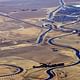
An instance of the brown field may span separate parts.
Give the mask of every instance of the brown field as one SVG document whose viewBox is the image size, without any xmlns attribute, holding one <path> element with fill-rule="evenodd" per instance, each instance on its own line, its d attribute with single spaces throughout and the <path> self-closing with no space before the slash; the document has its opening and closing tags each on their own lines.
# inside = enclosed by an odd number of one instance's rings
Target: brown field
<svg viewBox="0 0 80 80">
<path fill-rule="evenodd" d="M 15 75 L 3 76 L 2 78 L 2 75 L 6 75 L 17 72 L 16 71 L 16 69 L 11 67 L 6 67 L 5 65 L 1 66 L 0 67 L 0 80 L 45 80 L 48 76 L 49 75 L 45 72 L 50 68 L 45 68 L 33 69 L 33 66 L 40 66 L 40 63 L 54 63 L 52 64 L 60 63 L 64 62 L 65 64 L 65 65 L 73 63 L 77 60 L 75 55 L 72 50 L 63 48 L 61 47 L 49 45 L 47 42 L 48 38 L 51 38 L 59 35 L 64 33 L 60 31 L 59 32 L 55 31 L 52 31 L 47 34 L 45 38 L 45 39 L 42 44 L 38 45 L 36 44 L 37 38 L 42 31 L 44 31 L 45 30 L 39 27 L 34 26 L 27 24 L 24 23 L 16 20 L 11 19 L 6 17 L 0 16 L 0 64 L 9 64 L 18 66 L 25 70 L 23 70 L 21 73 Z M 47 8 L 42 8 L 38 10 L 38 9 L 35 11 L 31 10 L 24 12 L 10 12 L 9 15 L 25 21 L 39 25 L 41 25 L 41 22 L 38 22 L 42 19 L 46 18 L 47 14 L 55 8 L 56 7 L 51 7 Z M 76 66 L 61 68 L 60 68 L 53 70 L 56 74 L 54 78 L 50 80 L 80 80 L 80 65 L 76 65 Z M 63 45 L 67 45 L 71 46 L 80 50 L 80 36 L 74 34 L 74 35 L 67 36 L 59 39 L 56 39 L 56 42 Z M 65 27 L 71 27 L 75 28 L 75 27 L 77 24 L 77 28 L 80 28 L 79 25 L 80 23 L 79 23 L 74 25 Z M 57 49 L 56 51 L 53 49 Z"/>
</svg>

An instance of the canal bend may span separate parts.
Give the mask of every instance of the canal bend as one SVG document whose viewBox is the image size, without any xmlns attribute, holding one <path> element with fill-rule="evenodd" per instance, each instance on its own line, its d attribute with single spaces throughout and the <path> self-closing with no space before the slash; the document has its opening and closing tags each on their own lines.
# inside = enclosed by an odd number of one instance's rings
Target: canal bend
<svg viewBox="0 0 80 80">
<path fill-rule="evenodd" d="M 54 69 L 61 68 L 68 67 L 76 65 L 80 63 L 80 51 L 77 49 L 70 46 L 64 45 L 59 44 L 55 42 L 55 40 L 61 37 L 67 36 L 71 35 L 78 34 L 78 30 L 77 33 L 75 28 L 75 30 L 73 29 L 70 30 L 71 29 L 66 29 L 70 31 L 69 32 L 69 33 L 57 36 L 57 37 L 50 38 L 48 41 L 48 44 L 53 45 L 64 48 L 66 49 L 66 48 L 70 49 L 74 51 L 76 56 L 76 57 L 79 59 L 74 62 L 74 63 L 62 66 L 58 67 L 54 66 L 56 67 L 52 67 L 50 68 L 45 72 L 50 76 L 46 79 L 44 80 L 50 80 L 55 76 L 55 72 L 53 72 Z M 51 29 L 51 26 L 47 26 L 48 28 L 49 29 L 45 32 L 42 32 L 44 33 L 40 35 L 38 39 L 40 41 L 36 42 L 39 44 L 42 43 L 42 42 L 44 39 L 46 33 L 50 32 L 53 28 L 53 26 Z M 63 28 L 62 31 L 63 33 L 63 30 L 66 28 Z M 46 67 L 47 67 L 47 66 L 46 65 Z"/>
</svg>

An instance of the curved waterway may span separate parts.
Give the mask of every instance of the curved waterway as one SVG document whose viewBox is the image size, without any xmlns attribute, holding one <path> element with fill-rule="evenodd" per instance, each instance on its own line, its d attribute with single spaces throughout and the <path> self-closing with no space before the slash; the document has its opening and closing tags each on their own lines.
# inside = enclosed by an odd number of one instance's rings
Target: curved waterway
<svg viewBox="0 0 80 80">
<path fill-rule="evenodd" d="M 69 32 L 69 33 L 57 36 L 53 38 L 51 38 L 48 40 L 48 44 L 53 45 L 64 48 L 67 49 L 65 48 L 70 49 L 74 51 L 76 56 L 78 59 L 79 60 L 77 60 L 72 64 L 62 66 L 58 67 L 57 66 L 53 67 L 52 67 L 49 69 L 48 69 L 46 73 L 50 76 L 46 79 L 44 80 L 51 80 L 55 75 L 53 74 L 55 74 L 52 70 L 59 68 L 69 67 L 72 66 L 76 65 L 80 63 L 80 51 L 77 49 L 70 46 L 58 44 L 54 41 L 57 41 L 55 40 L 61 37 L 72 35 L 79 33 L 77 32 L 74 33 L 74 29 L 70 29 L 72 30 L 68 29 L 66 29 L 70 31 Z M 48 26 L 49 29 L 45 32 L 39 36 L 39 39 L 38 44 L 39 44 L 45 39 L 43 39 L 46 33 L 50 32 L 52 30 L 50 29 L 54 29 L 50 27 L 52 26 Z M 64 27 L 63 29 L 65 29 Z M 75 30 L 76 32 L 76 29 Z"/>
<path fill-rule="evenodd" d="M 65 48 L 70 49 L 74 51 L 76 56 L 78 59 L 72 64 L 60 66 L 50 67 L 49 68 L 46 72 L 49 76 L 47 79 L 44 80 L 50 80 L 55 76 L 55 72 L 52 70 L 59 68 L 69 67 L 72 66 L 76 65 L 80 63 L 80 51 L 77 49 L 70 46 L 58 44 L 54 41 L 57 41 L 55 40 L 61 37 L 67 36 L 71 35 L 78 34 L 78 30 L 76 29 L 71 29 L 63 27 L 62 29 L 60 28 L 59 30 L 66 33 L 67 31 L 67 34 L 57 36 L 53 38 L 51 38 L 48 40 L 48 44 L 53 45 L 64 48 L 67 49 Z M 43 42 L 46 34 L 52 30 L 56 30 L 52 28 L 54 27 L 50 25 L 51 26 L 47 26 L 47 28 L 48 30 L 40 34 L 40 36 L 38 38 L 37 44 L 39 44 Z M 27 24 L 33 25 L 39 27 L 41 27 L 30 23 L 25 22 L 21 20 L 19 20 L 15 18 L 11 17 L 7 15 L 0 14 L 0 15 L 11 18 L 17 20 L 21 22 L 23 22 Z M 24 69 L 20 68 L 16 70 L 18 70 L 18 73 L 17 74 L 23 71 L 23 70 Z M 14 74 L 9 74 L 12 75 L 16 75 Z M 78 22 L 80 21 L 79 19 Z M 73 22 L 72 24 L 74 24 Z M 76 23 L 76 22 L 75 21 L 75 23 Z M 66 29 L 66 30 L 65 31 L 65 29 Z M 77 30 L 77 31 L 76 32 L 76 30 Z M 12 66 L 12 65 L 11 64 L 11 66 Z M 46 66 L 45 67 L 46 69 Z M 6 75 L 5 74 L 5 76 L 6 76 Z M 9 76 L 9 75 L 8 74 L 8 76 Z"/>
<path fill-rule="evenodd" d="M 4 77 L 13 76 L 21 73 L 25 70 L 23 68 L 15 65 L 7 64 L 0 64 L 0 67 L 4 68 L 4 67 L 8 68 L 11 72 L 11 73 L 8 72 L 2 75 L 0 75 L 0 77 Z M 13 69 L 14 71 L 10 70 Z M 14 70 L 14 69 L 15 69 L 16 70 Z"/>
<path fill-rule="evenodd" d="M 49 76 L 47 79 L 44 80 L 49 80 L 53 78 L 56 74 L 54 73 L 53 69 L 50 69 L 45 72 L 50 75 Z"/>
<path fill-rule="evenodd" d="M 50 31 L 53 29 L 51 25 L 50 25 L 48 30 L 40 34 L 39 38 L 38 36 L 37 44 L 39 44 L 44 40 L 44 36 Z"/>
</svg>

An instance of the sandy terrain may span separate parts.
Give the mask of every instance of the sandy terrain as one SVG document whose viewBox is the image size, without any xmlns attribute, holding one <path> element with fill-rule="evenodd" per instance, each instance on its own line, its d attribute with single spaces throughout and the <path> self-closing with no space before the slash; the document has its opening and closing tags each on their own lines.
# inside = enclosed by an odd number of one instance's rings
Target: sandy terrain
<svg viewBox="0 0 80 80">
<path fill-rule="evenodd" d="M 41 32 L 45 30 L 39 27 L 33 26 L 29 24 L 24 24 L 26 23 L 22 22 L 5 17 L 1 16 L 0 17 L 0 65 L 2 64 L 4 65 L 0 66 L 0 80 L 45 80 L 49 75 L 45 72 L 50 68 L 45 68 L 33 69 L 33 66 L 40 66 L 40 63 L 52 63 L 57 64 L 55 63 L 60 63 L 64 62 L 66 64 L 64 65 L 73 63 L 76 59 L 76 57 L 72 50 L 59 47 L 55 46 L 49 45 L 47 41 L 48 39 L 61 34 L 65 34 L 63 32 L 59 31 L 52 31 L 47 34 L 42 44 L 38 45 L 37 43 L 36 45 L 37 38 Z M 30 7 L 31 8 L 26 10 L 28 11 L 25 11 L 25 7 L 21 8 L 19 5 L 17 9 L 16 8 L 12 6 L 10 10 L 8 7 L 10 6 L 10 5 L 6 7 L 6 9 L 8 12 L 9 15 L 17 18 L 27 22 L 27 21 L 34 24 L 41 25 L 41 20 L 47 17 L 47 14 L 51 12 L 52 10 L 56 8 L 56 7 L 48 5 L 47 6 L 47 7 L 42 6 L 37 9 L 37 11 L 35 7 L 34 8 Z M 61 68 L 53 70 L 56 74 L 51 80 L 79 80 L 80 78 L 80 65 L 76 65 L 71 67 Z M 80 36 L 73 34 L 75 35 L 73 35 L 58 39 L 56 39 L 56 42 L 60 44 L 65 44 L 71 46 L 80 50 Z M 10 74 L 15 73 L 18 69 L 10 65 L 13 65 L 21 67 L 24 70 L 18 74 L 14 75 L 10 75 Z M 79 25 L 80 23 L 77 24 L 68 26 L 65 27 L 68 27 L 75 28 L 76 25 L 76 28 L 80 28 Z M 0 7 L 0 10 L 6 12 L 5 9 L 5 7 L 2 7 L 2 10 Z M 7 66 L 5 66 L 5 64 L 10 64 Z M 51 4 L 53 3 L 48 3 Z M 62 23 L 58 24 L 59 25 Z M 56 3 L 55 5 L 57 5 Z M 9 10 L 7 10 L 8 8 Z M 46 3 L 47 5 L 47 2 Z M 6 76 L 7 75 L 9 76 Z"/>
</svg>

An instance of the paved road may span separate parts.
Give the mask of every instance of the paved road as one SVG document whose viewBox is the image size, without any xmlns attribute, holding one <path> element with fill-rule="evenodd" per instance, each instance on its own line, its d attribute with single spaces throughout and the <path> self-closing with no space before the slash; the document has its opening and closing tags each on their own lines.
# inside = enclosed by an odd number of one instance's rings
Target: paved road
<svg viewBox="0 0 80 80">
<path fill-rule="evenodd" d="M 26 24 L 28 24 L 36 27 L 40 27 L 41 29 L 41 26 L 34 24 L 30 23 L 26 21 L 21 20 L 14 17 L 7 15 L 9 14 L 3 13 L 1 11 L 0 16 L 2 16 L 13 19 L 14 20 L 22 22 Z"/>
</svg>

